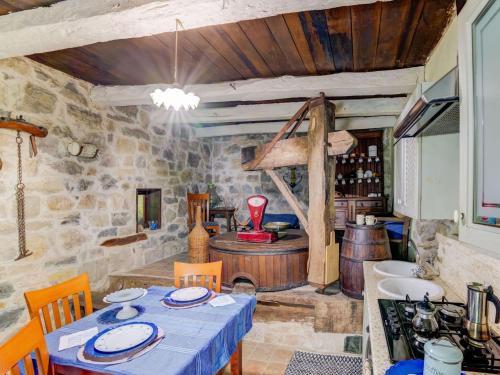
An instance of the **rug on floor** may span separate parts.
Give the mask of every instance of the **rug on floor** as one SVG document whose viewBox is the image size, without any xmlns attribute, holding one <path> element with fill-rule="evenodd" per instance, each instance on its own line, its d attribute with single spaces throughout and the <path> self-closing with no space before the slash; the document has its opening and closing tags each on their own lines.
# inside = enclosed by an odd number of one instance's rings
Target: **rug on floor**
<svg viewBox="0 0 500 375">
<path fill-rule="evenodd" d="M 296 351 L 293 355 L 286 369 L 285 375 L 302 375 L 306 374 L 311 375 L 362 375 L 362 357 L 328 355 L 298 351 Z"/>
</svg>

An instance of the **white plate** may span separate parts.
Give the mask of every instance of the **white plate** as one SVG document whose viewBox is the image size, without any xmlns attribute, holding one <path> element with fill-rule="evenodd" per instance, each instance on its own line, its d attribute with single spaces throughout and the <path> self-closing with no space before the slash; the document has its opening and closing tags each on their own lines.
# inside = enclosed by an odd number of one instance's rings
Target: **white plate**
<svg viewBox="0 0 500 375">
<path fill-rule="evenodd" d="M 187 302 L 196 300 L 202 298 L 208 294 L 208 289 L 203 287 L 190 287 L 186 288 L 182 288 L 175 291 L 170 295 L 171 299 L 178 302 Z"/>
<path fill-rule="evenodd" d="M 142 324 L 131 324 L 115 328 L 104 334 L 97 339 L 94 345 L 95 349 L 101 352 L 108 353 L 116 352 L 135 347 L 148 339 L 153 334 L 153 329 L 150 325 Z"/>
<path fill-rule="evenodd" d="M 141 297 L 146 294 L 146 290 L 142 288 L 128 288 L 130 289 L 125 289 L 114 292 L 104 297 L 104 302 L 109 303 L 118 303 L 130 301 L 134 300 Z"/>
</svg>

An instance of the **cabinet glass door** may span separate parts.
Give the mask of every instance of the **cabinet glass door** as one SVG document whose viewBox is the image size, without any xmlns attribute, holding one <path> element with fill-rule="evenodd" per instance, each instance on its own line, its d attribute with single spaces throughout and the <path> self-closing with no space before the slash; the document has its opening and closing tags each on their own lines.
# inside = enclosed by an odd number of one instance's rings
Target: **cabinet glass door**
<svg viewBox="0 0 500 375">
<path fill-rule="evenodd" d="M 500 226 L 500 46 L 499 42 L 500 34 L 500 1 L 489 1 L 487 6 L 472 25 L 473 78 L 474 132 L 475 139 L 474 156 L 474 210 L 473 223 L 494 226 Z"/>
</svg>

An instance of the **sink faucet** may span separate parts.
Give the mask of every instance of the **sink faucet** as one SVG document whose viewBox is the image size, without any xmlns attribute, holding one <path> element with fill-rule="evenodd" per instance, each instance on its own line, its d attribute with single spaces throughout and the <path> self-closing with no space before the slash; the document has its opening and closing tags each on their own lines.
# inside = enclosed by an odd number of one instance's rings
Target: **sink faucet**
<svg viewBox="0 0 500 375">
<path fill-rule="evenodd" d="M 428 251 L 424 253 L 423 251 L 419 249 L 411 239 L 410 241 L 412 244 L 416 251 L 416 262 L 417 266 L 414 271 L 414 275 L 422 279 L 430 280 L 440 275 L 439 269 L 435 263 L 436 258 L 437 260 L 437 252 L 433 251 Z"/>
</svg>

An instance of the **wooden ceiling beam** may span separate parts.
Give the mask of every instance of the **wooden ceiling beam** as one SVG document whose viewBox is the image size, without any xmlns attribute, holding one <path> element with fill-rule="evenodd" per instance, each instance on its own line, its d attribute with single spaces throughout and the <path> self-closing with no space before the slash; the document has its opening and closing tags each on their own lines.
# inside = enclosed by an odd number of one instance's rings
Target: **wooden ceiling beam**
<svg viewBox="0 0 500 375">
<path fill-rule="evenodd" d="M 293 103 L 282 103 L 268 104 L 246 105 L 239 105 L 235 107 L 230 107 L 199 109 L 190 112 L 185 115 L 188 121 L 194 123 L 198 122 L 206 124 L 211 124 L 246 121 L 244 122 L 287 120 L 291 118 L 304 103 L 299 102 Z M 399 115 L 407 102 L 407 98 L 403 97 L 396 98 L 382 98 L 368 99 L 338 100 L 334 101 L 336 108 L 336 117 L 358 117 Z"/>
<path fill-rule="evenodd" d="M 115 0 L 67 0 L 52 5 L 8 14 L 0 17 L 0 59 L 59 50 L 114 40 L 148 36 L 175 30 L 175 19 L 181 19 L 186 29 L 190 29 L 260 18 L 281 14 L 311 10 L 316 10 L 370 3 L 374 3 L 377 0 L 294 0 L 280 1 L 258 0 L 131 0 L 119 2 Z"/>
<path fill-rule="evenodd" d="M 187 85 L 184 90 L 193 92 L 200 97 L 202 103 L 234 101 L 268 100 L 301 97 L 317 97 L 321 91 L 327 96 L 355 96 L 408 94 L 413 91 L 417 83 L 423 80 L 423 67 L 417 67 L 404 69 L 357 73 L 340 73 L 331 75 L 298 77 L 292 76 L 285 76 L 274 78 L 254 79 L 208 84 Z M 147 105 L 152 103 L 150 95 L 156 88 L 166 88 L 170 85 L 160 84 L 151 85 L 125 86 L 95 86 L 91 92 L 91 98 L 95 103 L 112 106 Z"/>
<path fill-rule="evenodd" d="M 223 125 L 204 127 L 194 127 L 195 133 L 197 137 L 211 137 L 235 135 L 258 134 L 277 133 L 283 127 L 284 121 L 278 121 L 274 122 L 250 123 L 245 124 Z M 397 118 L 396 116 L 375 116 L 373 117 L 362 117 L 336 118 L 335 123 L 335 127 L 336 131 L 341 130 L 355 130 L 374 129 L 389 128 L 395 125 Z M 302 133 L 307 132 L 309 121 L 305 119 L 300 127 L 295 132 Z"/>
</svg>

